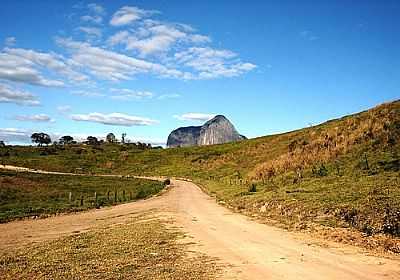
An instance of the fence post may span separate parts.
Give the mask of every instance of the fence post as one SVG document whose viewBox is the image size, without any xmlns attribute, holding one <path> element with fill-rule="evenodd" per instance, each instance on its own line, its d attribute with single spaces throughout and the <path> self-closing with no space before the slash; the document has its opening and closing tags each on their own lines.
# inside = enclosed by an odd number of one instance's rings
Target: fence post
<svg viewBox="0 0 400 280">
<path fill-rule="evenodd" d="M 115 189 L 114 192 L 114 201 L 116 204 L 117 200 L 117 189 Z"/>
<path fill-rule="evenodd" d="M 95 203 L 95 207 L 97 207 L 97 192 L 94 193 Z"/>
<path fill-rule="evenodd" d="M 124 189 L 123 192 L 123 201 L 125 201 L 125 194 L 126 194 Z"/>
<path fill-rule="evenodd" d="M 72 192 L 69 192 L 69 203 L 71 203 L 72 199 Z"/>
<path fill-rule="evenodd" d="M 364 154 L 366 166 L 366 169 L 369 170 L 370 169 L 369 166 L 367 155 L 368 154 Z"/>
<path fill-rule="evenodd" d="M 83 196 L 82 194 L 80 201 L 80 206 L 83 206 Z"/>
</svg>

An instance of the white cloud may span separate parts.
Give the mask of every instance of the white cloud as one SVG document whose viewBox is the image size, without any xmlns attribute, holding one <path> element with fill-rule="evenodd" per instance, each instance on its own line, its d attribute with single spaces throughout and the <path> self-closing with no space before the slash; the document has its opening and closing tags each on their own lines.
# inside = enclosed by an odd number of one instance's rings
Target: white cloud
<svg viewBox="0 0 400 280">
<path fill-rule="evenodd" d="M 74 70 L 70 63 L 72 62 L 59 55 L 52 53 L 47 53 L 24 49 L 16 48 L 5 48 L 4 52 L 0 53 L 0 79 L 29 84 L 51 87 L 59 87 L 65 85 L 64 81 L 57 79 L 48 79 L 43 77 L 43 72 L 50 72 L 54 75 L 56 74 L 75 82 L 81 82 L 89 80 L 87 76 Z"/>
<path fill-rule="evenodd" d="M 88 23 L 90 23 L 101 24 L 103 20 L 104 19 L 100 16 L 96 15 L 91 16 L 93 15 L 85 15 L 80 17 L 81 21 Z"/>
<path fill-rule="evenodd" d="M 65 85 L 62 81 L 56 80 L 51 80 L 45 79 L 39 71 L 34 68 L 34 64 L 28 60 L 12 54 L 6 53 L 0 53 L 0 80 L 6 80 L 14 82 L 24 83 L 33 85 L 37 85 L 49 87 L 57 87 Z"/>
<path fill-rule="evenodd" d="M 208 43 L 212 41 L 210 37 L 198 34 L 193 34 L 189 36 L 189 38 L 192 42 L 197 43 Z"/>
<path fill-rule="evenodd" d="M 100 28 L 94 27 L 80 27 L 77 29 L 83 32 L 89 36 L 100 37 L 98 38 L 102 37 L 102 30 Z"/>
<path fill-rule="evenodd" d="M 61 105 L 57 107 L 57 111 L 63 114 L 66 113 L 70 112 L 72 108 L 70 107 L 72 106 L 66 105 Z"/>
<path fill-rule="evenodd" d="M 110 21 L 111 26 L 121 26 L 130 24 L 141 19 L 149 16 L 158 12 L 154 11 L 143 10 L 139 8 L 131 6 L 125 6 L 121 8 L 116 12 L 115 12 Z"/>
<path fill-rule="evenodd" d="M 80 17 L 80 20 L 86 23 L 88 23 L 101 24 L 103 20 L 103 16 L 105 15 L 105 10 L 101 5 L 93 3 L 91 3 L 87 5 L 88 11 L 89 9 L 89 13 L 88 15 L 84 15 Z M 79 7 L 82 8 L 84 7 Z"/>
<path fill-rule="evenodd" d="M 95 91 L 79 90 L 74 90 L 70 92 L 72 93 L 72 94 L 85 97 L 101 97 L 106 96 L 103 94 Z"/>
<path fill-rule="evenodd" d="M 152 98 L 154 94 L 152 92 L 146 91 L 137 91 L 129 89 L 121 89 L 111 88 L 110 91 L 115 94 L 110 97 L 110 98 L 116 100 L 128 101 L 131 100 L 137 100 L 149 98 Z"/>
<path fill-rule="evenodd" d="M 150 16 L 160 12 L 147 10 L 131 6 L 124 6 L 115 12 L 110 21 L 110 25 L 122 27 L 104 41 L 99 41 L 102 32 L 101 28 L 90 26 L 76 27 L 90 36 L 86 41 L 77 41 L 71 38 L 56 38 L 56 42 L 70 53 L 68 64 L 84 73 L 99 79 L 118 82 L 131 79 L 139 74 L 145 74 L 165 78 L 171 78 L 184 80 L 207 79 L 213 79 L 223 77 L 233 77 L 241 75 L 254 69 L 256 65 L 241 60 L 236 53 L 229 50 L 218 50 L 208 46 L 212 41 L 210 37 L 198 33 L 196 29 L 186 24 L 157 20 Z M 99 15 L 93 11 L 80 19 L 88 22 L 101 21 L 94 20 L 92 16 Z M 97 39 L 96 43 L 104 43 L 101 48 L 89 42 L 95 38 Z M 125 48 L 123 53 L 119 51 L 119 47 Z"/>
<path fill-rule="evenodd" d="M 117 33 L 110 37 L 108 41 L 111 46 L 121 44 L 125 45 L 126 50 L 136 50 L 143 57 L 152 54 L 166 53 L 174 47 L 180 44 L 198 44 L 211 42 L 210 38 L 206 36 L 198 34 L 191 34 L 193 29 L 189 29 L 189 26 L 180 24 L 163 23 L 153 20 L 146 20 L 140 23 L 140 27 L 133 29 L 129 32 L 126 30 L 117 32 Z"/>
<path fill-rule="evenodd" d="M 40 104 L 36 96 L 26 91 L 19 90 L 3 84 L 0 84 L 0 103 L 13 103 L 19 105 L 36 106 Z"/>
<path fill-rule="evenodd" d="M 219 50 L 208 47 L 192 47 L 185 51 L 179 52 L 175 54 L 176 63 L 192 68 L 197 71 L 197 79 L 210 79 L 222 77 L 233 77 L 238 76 L 246 72 L 253 70 L 257 66 L 251 63 L 244 63 L 239 60 L 236 53 L 228 50 Z"/>
<path fill-rule="evenodd" d="M 178 70 L 174 69 L 170 69 L 160 64 L 149 62 L 145 60 L 135 58 L 115 52 L 106 50 L 98 47 L 94 47 L 87 43 L 79 42 L 68 39 L 58 38 L 57 40 L 58 44 L 67 48 L 72 54 L 72 59 L 75 65 L 88 68 L 91 74 L 92 74 L 99 78 L 113 81 L 128 80 L 132 78 L 135 74 L 146 73 L 155 74 L 162 77 L 170 77 L 177 78 L 182 77 L 186 74 Z"/>
<path fill-rule="evenodd" d="M 160 100 L 169 99 L 174 99 L 179 98 L 182 96 L 179 94 L 165 94 L 158 96 L 157 100 L 158 99 Z"/>
<path fill-rule="evenodd" d="M 29 143 L 32 132 L 27 130 L 15 128 L 0 128 L 0 140 L 8 142 L 10 142 Z"/>
<path fill-rule="evenodd" d="M 95 3 L 91 3 L 87 5 L 88 9 L 92 12 L 96 14 L 101 14 L 101 15 L 105 14 L 105 9 L 100 5 Z"/>
<path fill-rule="evenodd" d="M 130 33 L 128 31 L 124 30 L 125 31 L 120 31 L 113 35 L 108 39 L 108 43 L 112 46 L 119 44 L 126 41 L 126 40 L 130 35 Z"/>
<path fill-rule="evenodd" d="M 83 121 L 101 123 L 101 124 L 119 126 L 147 126 L 155 124 L 159 122 L 148 118 L 146 118 L 137 116 L 133 116 L 120 113 L 115 113 L 105 114 L 94 112 L 95 113 L 83 114 L 77 114 L 71 115 L 71 119 L 77 121 Z"/>
<path fill-rule="evenodd" d="M 38 114 L 36 115 L 18 115 L 12 118 L 15 120 L 20 121 L 38 122 L 54 122 L 54 120 L 49 116 L 45 114 Z"/>
<path fill-rule="evenodd" d="M 197 113 L 185 113 L 187 114 L 178 115 L 174 115 L 174 118 L 184 121 L 207 121 L 211 119 L 217 115 L 215 114 Z"/>
<path fill-rule="evenodd" d="M 9 46 L 10 47 L 15 45 L 16 43 L 16 38 L 14 37 L 9 37 L 5 38 L 4 42 L 5 46 Z"/>
</svg>

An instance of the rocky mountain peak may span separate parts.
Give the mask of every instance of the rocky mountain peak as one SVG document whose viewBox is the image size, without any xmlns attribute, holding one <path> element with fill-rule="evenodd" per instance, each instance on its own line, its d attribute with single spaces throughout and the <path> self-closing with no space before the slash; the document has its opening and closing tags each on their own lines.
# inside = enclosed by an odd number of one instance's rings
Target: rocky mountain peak
<svg viewBox="0 0 400 280">
<path fill-rule="evenodd" d="M 172 131 L 168 138 L 167 145 L 169 147 L 183 147 L 201 145 L 208 145 L 219 144 L 236 141 L 242 140 L 246 138 L 238 133 L 235 128 L 232 124 L 225 116 L 221 115 L 217 115 L 202 126 L 198 126 L 182 127 Z"/>
</svg>

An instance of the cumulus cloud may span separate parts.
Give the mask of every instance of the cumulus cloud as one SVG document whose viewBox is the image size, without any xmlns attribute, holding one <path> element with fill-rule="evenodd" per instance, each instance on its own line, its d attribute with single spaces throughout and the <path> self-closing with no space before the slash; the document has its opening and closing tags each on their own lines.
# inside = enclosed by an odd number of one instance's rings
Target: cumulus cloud
<svg viewBox="0 0 400 280">
<path fill-rule="evenodd" d="M 158 121 L 147 118 L 119 113 L 115 113 L 105 114 L 94 112 L 95 113 L 83 114 L 77 114 L 71 115 L 71 119 L 77 121 L 82 121 L 99 123 L 107 125 L 122 126 L 148 126 L 153 125 L 158 123 Z"/>
<path fill-rule="evenodd" d="M 175 115 L 174 118 L 184 121 L 207 121 L 211 119 L 217 115 L 215 114 L 197 113 L 184 113 L 186 114 L 179 115 Z"/>
<path fill-rule="evenodd" d="M 136 7 L 130 6 L 125 6 L 121 8 L 116 12 L 115 12 L 110 21 L 110 25 L 115 26 L 122 26 L 130 24 L 141 19 L 149 16 L 155 13 L 157 13 L 157 11 L 142 10 L 142 9 Z"/>
<path fill-rule="evenodd" d="M 12 118 L 15 120 L 20 121 L 37 122 L 54 122 L 54 120 L 49 116 L 45 114 L 39 114 L 35 115 L 17 115 Z"/>
<path fill-rule="evenodd" d="M 0 84 L 0 103 L 13 103 L 19 105 L 36 106 L 40 104 L 40 103 L 37 97 L 30 93 L 29 92 L 16 89 L 4 84 Z"/>
<path fill-rule="evenodd" d="M 154 94 L 152 92 L 146 91 L 137 91 L 129 89 L 121 89 L 111 88 L 110 90 L 114 95 L 111 96 L 111 99 L 124 101 L 135 100 L 145 99 L 152 98 Z"/>
<path fill-rule="evenodd" d="M 14 37 L 9 37 L 5 38 L 4 42 L 5 46 L 9 46 L 10 47 L 15 45 L 16 43 L 16 38 Z"/>
</svg>

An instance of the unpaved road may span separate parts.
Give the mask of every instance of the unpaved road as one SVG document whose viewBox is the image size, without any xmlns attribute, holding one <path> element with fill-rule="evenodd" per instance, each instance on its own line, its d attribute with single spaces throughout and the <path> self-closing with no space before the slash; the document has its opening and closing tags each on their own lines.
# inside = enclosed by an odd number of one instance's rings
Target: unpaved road
<svg viewBox="0 0 400 280">
<path fill-rule="evenodd" d="M 61 236 L 89 230 L 94 227 L 118 223 L 122 223 L 131 217 L 145 211 L 153 211 L 162 217 L 173 218 L 179 226 L 193 238 L 193 249 L 200 251 L 217 258 L 227 266 L 221 279 L 341 279 L 400 279 L 400 261 L 361 254 L 351 247 L 335 248 L 324 248 L 310 244 L 311 240 L 273 227 L 257 223 L 244 216 L 233 213 L 223 207 L 216 204 L 215 200 L 206 195 L 193 183 L 180 180 L 172 180 L 173 187 L 162 195 L 145 200 L 76 214 L 57 216 L 39 220 L 26 220 L 0 224 L 0 251 L 15 246 L 21 246 L 34 242 L 57 238 Z"/>
</svg>

